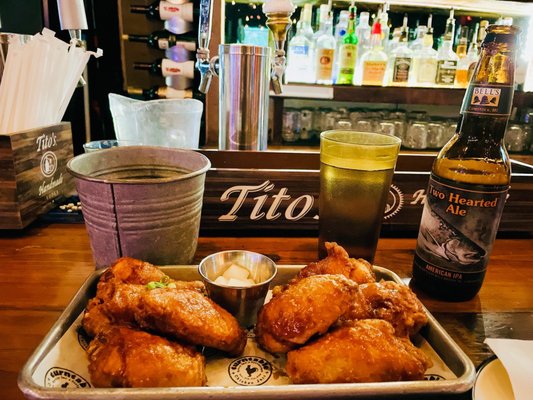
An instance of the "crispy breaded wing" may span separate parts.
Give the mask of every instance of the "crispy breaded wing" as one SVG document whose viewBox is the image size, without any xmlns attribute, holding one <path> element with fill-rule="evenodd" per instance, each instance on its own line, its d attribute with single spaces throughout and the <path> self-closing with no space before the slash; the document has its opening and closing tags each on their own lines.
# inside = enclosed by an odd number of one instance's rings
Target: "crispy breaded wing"
<svg viewBox="0 0 533 400">
<path fill-rule="evenodd" d="M 361 320 L 354 322 L 352 326 L 338 328 L 315 341 L 301 348 L 289 352 L 287 356 L 286 371 L 292 382 L 297 384 L 310 383 L 343 383 L 376 382 L 413 380 L 423 380 L 424 373 L 431 363 L 427 356 L 407 339 L 395 336 L 394 329 L 391 324 L 383 320 Z"/>
<path fill-rule="evenodd" d="M 182 386 L 202 386 L 206 384 L 205 365 L 205 359 L 193 346 L 180 344 L 155 335 L 125 327 L 115 327 L 98 336 L 92 340 L 87 351 L 89 360 L 89 371 L 92 384 L 96 387 L 159 387 Z"/>
<path fill-rule="evenodd" d="M 386 320 L 393 325 L 398 336 L 408 336 L 417 333 L 428 321 L 427 315 L 422 304 L 414 292 L 406 285 L 390 281 L 377 282 L 360 285 L 359 287 L 361 295 L 346 314 L 340 318 L 339 323 L 341 325 L 347 321 L 373 318 Z"/>
<path fill-rule="evenodd" d="M 372 269 L 372 265 L 367 261 L 363 259 L 358 259 L 350 258 L 345 249 L 334 242 L 326 242 L 325 244 L 328 254 L 327 258 L 311 263 L 301 270 L 293 280 L 289 284 L 311 275 L 326 274 L 340 274 L 360 284 L 375 281 L 375 276 Z"/>
<path fill-rule="evenodd" d="M 192 343 L 218 349 L 233 355 L 240 355 L 243 351 L 246 344 L 246 333 L 232 315 L 214 302 L 209 298 L 194 290 L 173 290 L 165 288 L 144 291 L 135 313 L 135 321 L 140 327 L 151 330 Z"/>
<path fill-rule="evenodd" d="M 325 333 L 335 321 L 348 310 L 357 291 L 357 284 L 342 275 L 312 275 L 289 285 L 261 308 L 258 314 L 255 332 L 258 343 L 267 351 L 277 353 L 284 353 L 308 341 L 313 335 Z"/>
<path fill-rule="evenodd" d="M 178 281 L 170 278 L 159 268 L 147 262 L 129 257 L 123 257 L 119 259 L 104 272 L 100 278 L 98 285 L 98 293 L 99 297 L 105 297 L 104 288 L 110 284 L 121 284 L 119 283 L 146 285 L 151 282 L 159 282 L 172 283 L 175 288 L 193 289 L 205 294 L 206 292 L 205 285 L 200 281 Z"/>
<path fill-rule="evenodd" d="M 190 343 L 216 348 L 234 355 L 241 354 L 246 344 L 246 334 L 234 317 L 207 297 L 195 290 L 187 289 L 163 288 L 149 289 L 145 286 L 129 284 L 114 285 L 114 291 L 106 300 L 95 308 L 89 306 L 84 316 L 83 325 L 85 330 L 90 334 L 99 333 L 99 328 L 107 329 L 105 323 L 94 324 L 95 317 L 103 316 L 97 322 L 107 317 L 111 324 L 126 324 L 135 326 Z"/>
</svg>

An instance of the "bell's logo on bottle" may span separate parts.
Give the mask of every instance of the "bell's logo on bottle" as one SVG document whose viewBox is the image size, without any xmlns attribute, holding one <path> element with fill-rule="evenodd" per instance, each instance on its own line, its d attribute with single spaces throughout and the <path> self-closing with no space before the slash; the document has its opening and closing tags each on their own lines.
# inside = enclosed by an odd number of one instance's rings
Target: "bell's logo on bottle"
<svg viewBox="0 0 533 400">
<path fill-rule="evenodd" d="M 485 105 L 489 107 L 498 107 L 501 91 L 501 89 L 495 88 L 474 87 L 471 101 L 471 105 Z"/>
<path fill-rule="evenodd" d="M 485 114 L 497 116 L 500 115 L 509 115 L 512 107 L 513 91 L 513 86 L 495 85 L 471 84 L 467 90 L 464 99 L 461 111 L 463 113 Z"/>
</svg>

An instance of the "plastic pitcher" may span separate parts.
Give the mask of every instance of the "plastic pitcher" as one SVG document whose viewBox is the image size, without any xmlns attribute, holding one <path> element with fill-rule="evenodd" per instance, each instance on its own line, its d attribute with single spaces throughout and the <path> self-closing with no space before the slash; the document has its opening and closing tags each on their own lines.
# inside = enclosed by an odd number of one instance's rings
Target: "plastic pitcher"
<svg viewBox="0 0 533 400">
<path fill-rule="evenodd" d="M 199 145 L 200 128 L 203 105 L 201 101 L 193 99 L 168 99 L 143 101 L 134 99 L 116 94 L 109 93 L 109 101 L 117 140 L 131 141 L 145 145 L 191 149 L 197 149 Z"/>
</svg>

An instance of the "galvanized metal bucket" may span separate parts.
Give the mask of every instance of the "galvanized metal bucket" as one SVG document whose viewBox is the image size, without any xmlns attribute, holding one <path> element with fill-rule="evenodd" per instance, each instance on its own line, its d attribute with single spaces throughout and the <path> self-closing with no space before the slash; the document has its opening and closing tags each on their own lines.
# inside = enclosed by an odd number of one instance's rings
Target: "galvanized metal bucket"
<svg viewBox="0 0 533 400">
<path fill-rule="evenodd" d="M 74 176 L 97 269 L 106 267 L 123 255 L 133 257 L 158 265 L 187 264 L 191 262 L 195 254 L 199 230 L 205 179 L 205 175 L 211 164 L 205 156 L 191 150 L 143 146 L 130 146 L 113 148 L 77 156 L 68 162 L 67 170 Z"/>
</svg>

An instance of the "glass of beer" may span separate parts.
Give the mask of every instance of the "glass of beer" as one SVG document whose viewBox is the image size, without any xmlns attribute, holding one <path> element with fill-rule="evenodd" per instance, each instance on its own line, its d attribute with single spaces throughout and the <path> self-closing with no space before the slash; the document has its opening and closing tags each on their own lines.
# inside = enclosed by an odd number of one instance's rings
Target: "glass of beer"
<svg viewBox="0 0 533 400">
<path fill-rule="evenodd" d="M 373 262 L 383 216 L 401 142 L 398 137 L 378 133 L 343 130 L 331 130 L 320 133 L 320 183 L 319 206 L 319 258 L 326 257 L 325 241 L 335 242 L 344 247 L 351 257 L 360 258 Z"/>
</svg>

